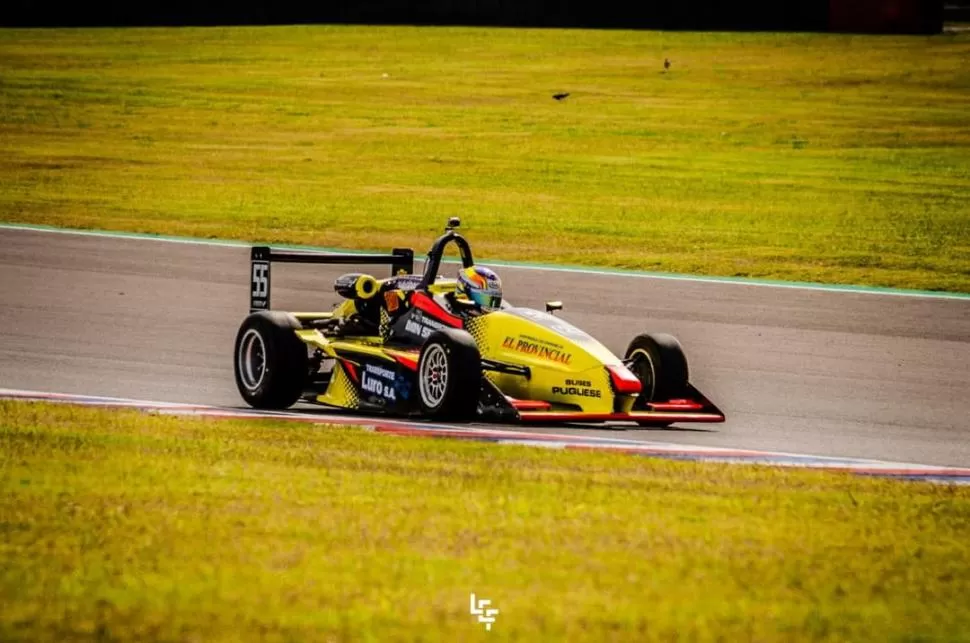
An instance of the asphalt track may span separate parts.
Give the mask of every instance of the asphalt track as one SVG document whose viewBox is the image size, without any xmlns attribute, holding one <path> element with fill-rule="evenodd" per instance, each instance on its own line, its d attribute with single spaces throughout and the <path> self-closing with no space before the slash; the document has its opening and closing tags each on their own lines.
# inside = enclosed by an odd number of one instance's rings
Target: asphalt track
<svg viewBox="0 0 970 643">
<path fill-rule="evenodd" d="M 681 340 L 690 358 L 691 380 L 727 413 L 727 422 L 717 425 L 683 425 L 660 430 L 554 427 L 528 430 L 687 444 L 958 466 L 970 464 L 970 299 L 944 299 L 560 272 L 505 267 L 500 270 L 510 302 L 540 308 L 545 299 L 563 299 L 563 317 L 590 332 L 618 354 L 636 331 L 671 332 Z M 231 354 L 236 328 L 248 309 L 248 251 L 243 248 L 171 243 L 159 241 L 0 229 L 0 387 L 241 407 L 232 377 Z M 273 307 L 326 310 L 336 300 L 331 280 L 353 267 L 278 265 L 273 268 Z"/>
</svg>

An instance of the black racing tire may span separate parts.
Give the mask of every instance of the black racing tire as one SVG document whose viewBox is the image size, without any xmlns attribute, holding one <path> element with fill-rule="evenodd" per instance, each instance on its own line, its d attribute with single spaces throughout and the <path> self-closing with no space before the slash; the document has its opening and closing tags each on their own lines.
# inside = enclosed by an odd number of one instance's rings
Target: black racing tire
<svg viewBox="0 0 970 643">
<path fill-rule="evenodd" d="M 259 409 L 286 409 L 299 399 L 307 382 L 309 369 L 307 347 L 293 332 L 303 327 L 292 314 L 276 311 L 260 311 L 250 314 L 242 323 L 236 337 L 234 353 L 234 369 L 237 388 L 244 399 L 251 407 Z"/>
<path fill-rule="evenodd" d="M 482 367 L 480 353 L 472 336 L 466 331 L 458 329 L 445 329 L 433 332 L 422 348 L 418 359 L 417 378 L 419 404 L 424 415 L 436 420 L 469 421 L 475 419 L 481 394 Z"/>
<path fill-rule="evenodd" d="M 689 375 L 687 359 L 678 340 L 670 334 L 638 334 L 630 343 L 625 354 L 625 360 L 634 374 L 641 382 L 642 390 L 634 404 L 634 409 L 644 409 L 649 401 L 663 401 L 684 396 L 687 392 Z"/>
</svg>

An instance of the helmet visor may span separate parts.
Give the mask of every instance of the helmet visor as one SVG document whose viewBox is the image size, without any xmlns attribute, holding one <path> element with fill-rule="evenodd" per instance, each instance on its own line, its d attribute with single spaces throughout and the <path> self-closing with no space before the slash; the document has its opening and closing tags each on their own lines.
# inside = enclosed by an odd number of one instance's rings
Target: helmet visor
<svg viewBox="0 0 970 643">
<path fill-rule="evenodd" d="M 502 295 L 492 292 L 473 290 L 469 294 L 469 298 L 482 308 L 488 310 L 495 310 L 500 308 L 502 300 Z"/>
</svg>

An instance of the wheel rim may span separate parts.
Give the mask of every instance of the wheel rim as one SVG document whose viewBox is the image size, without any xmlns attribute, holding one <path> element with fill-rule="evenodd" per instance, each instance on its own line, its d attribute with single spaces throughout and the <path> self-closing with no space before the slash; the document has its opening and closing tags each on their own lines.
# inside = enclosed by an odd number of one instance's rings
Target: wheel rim
<svg viewBox="0 0 970 643">
<path fill-rule="evenodd" d="M 652 400 L 655 389 L 656 375 L 654 364 L 652 360 L 647 352 L 638 348 L 632 352 L 629 357 L 632 361 L 629 368 L 640 381 L 642 386 L 641 399 L 647 401 Z"/>
<path fill-rule="evenodd" d="M 419 376 L 421 396 L 426 405 L 432 408 L 437 407 L 443 402 L 448 381 L 448 371 L 447 356 L 443 347 L 437 344 L 433 344 L 427 348 L 421 364 Z"/>
<path fill-rule="evenodd" d="M 250 329 L 243 335 L 238 356 L 238 368 L 243 385 L 249 391 L 254 391 L 262 384 L 266 373 L 266 354 L 264 340 L 256 329 Z"/>
</svg>

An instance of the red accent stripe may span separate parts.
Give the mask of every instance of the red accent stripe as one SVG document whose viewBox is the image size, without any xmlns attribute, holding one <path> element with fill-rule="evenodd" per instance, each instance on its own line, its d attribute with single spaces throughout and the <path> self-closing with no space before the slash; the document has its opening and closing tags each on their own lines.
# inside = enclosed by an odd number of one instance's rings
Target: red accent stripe
<svg viewBox="0 0 970 643">
<path fill-rule="evenodd" d="M 623 421 L 689 422 L 723 422 L 725 418 L 724 414 L 714 413 L 666 413 L 644 412 L 620 413 L 547 412 L 520 411 L 520 419 L 525 422 L 530 421 L 557 421 L 580 422 Z"/>
<path fill-rule="evenodd" d="M 348 374 L 355 383 L 359 383 L 359 377 L 355 367 L 353 363 L 346 359 L 341 358 L 340 362 L 343 367 Z"/>
<path fill-rule="evenodd" d="M 639 394 L 642 388 L 642 384 L 639 380 L 629 369 L 622 365 L 611 365 L 606 367 L 610 375 L 615 392 L 619 394 Z"/>
<path fill-rule="evenodd" d="M 428 314 L 435 319 L 450 326 L 457 328 L 462 328 L 463 324 L 461 318 L 451 314 L 445 310 L 427 294 L 419 291 L 414 291 L 411 298 L 411 302 L 412 306 Z"/>
<path fill-rule="evenodd" d="M 703 409 L 705 405 L 689 400 L 673 400 L 663 403 L 648 403 L 652 411 L 695 411 Z"/>
<path fill-rule="evenodd" d="M 411 354 L 407 353 L 401 353 L 388 351 L 387 354 L 394 358 L 400 364 L 411 370 L 417 370 L 419 352 L 415 351 Z"/>
<path fill-rule="evenodd" d="M 551 404 L 547 402 L 535 400 L 520 400 L 506 396 L 507 401 L 517 410 L 534 411 L 543 411 L 551 408 Z"/>
<path fill-rule="evenodd" d="M 710 411 L 696 413 L 682 412 L 673 412 L 633 411 L 624 415 L 629 419 L 634 420 L 653 420 L 665 422 L 674 422 L 678 421 L 691 422 L 721 422 L 725 421 L 725 417 L 723 413 L 718 410 L 708 410 Z"/>
</svg>

